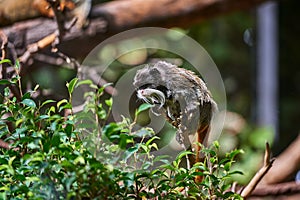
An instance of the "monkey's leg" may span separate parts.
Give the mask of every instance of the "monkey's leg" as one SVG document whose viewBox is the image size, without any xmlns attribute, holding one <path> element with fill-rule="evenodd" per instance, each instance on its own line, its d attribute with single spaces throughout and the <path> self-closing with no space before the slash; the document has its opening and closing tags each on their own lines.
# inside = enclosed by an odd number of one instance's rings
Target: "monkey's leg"
<svg viewBox="0 0 300 200">
<path fill-rule="evenodd" d="M 186 160 L 187 169 L 190 170 L 191 167 L 191 163 L 188 155 L 186 155 L 185 154 Z M 181 143 L 182 149 L 183 147 L 186 152 L 188 150 L 183 143 L 182 145 Z"/>
<path fill-rule="evenodd" d="M 188 137 L 188 133 L 186 133 L 187 128 L 185 126 L 181 125 L 179 125 L 179 128 L 177 133 L 176 134 L 176 139 L 177 141 L 184 150 L 187 151 L 188 149 L 187 147 L 190 142 Z M 189 159 L 189 155 L 184 156 L 186 157 L 186 161 L 187 169 L 190 169 L 191 167 L 190 161 Z"/>
</svg>

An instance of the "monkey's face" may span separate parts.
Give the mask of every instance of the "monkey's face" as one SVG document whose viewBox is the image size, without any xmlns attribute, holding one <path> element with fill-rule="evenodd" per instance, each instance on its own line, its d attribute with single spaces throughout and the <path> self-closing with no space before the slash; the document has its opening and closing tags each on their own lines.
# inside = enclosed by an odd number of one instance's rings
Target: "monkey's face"
<svg viewBox="0 0 300 200">
<path fill-rule="evenodd" d="M 154 105 L 159 105 L 159 108 L 163 107 L 163 104 L 164 106 L 166 100 L 163 92 L 159 90 L 150 88 L 146 88 L 144 89 L 138 89 L 137 92 L 137 97 L 147 103 Z"/>
<path fill-rule="evenodd" d="M 137 92 L 137 97 L 145 102 L 154 105 L 158 105 L 160 109 L 165 104 L 166 100 L 166 94 L 165 96 L 164 91 L 163 87 L 159 85 L 162 83 L 162 79 L 161 72 L 156 68 L 152 66 L 146 66 L 145 68 L 138 70 L 134 79 L 134 83 L 133 83 L 136 88 Z"/>
</svg>

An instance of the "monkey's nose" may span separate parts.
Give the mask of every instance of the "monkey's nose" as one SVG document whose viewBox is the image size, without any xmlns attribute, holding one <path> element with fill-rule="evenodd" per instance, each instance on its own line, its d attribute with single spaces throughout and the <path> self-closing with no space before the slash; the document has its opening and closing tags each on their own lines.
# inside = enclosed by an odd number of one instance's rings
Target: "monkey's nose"
<svg viewBox="0 0 300 200">
<path fill-rule="evenodd" d="M 145 93 L 145 91 L 143 90 L 138 90 L 137 93 L 137 97 L 141 99 L 144 99 Z"/>
</svg>

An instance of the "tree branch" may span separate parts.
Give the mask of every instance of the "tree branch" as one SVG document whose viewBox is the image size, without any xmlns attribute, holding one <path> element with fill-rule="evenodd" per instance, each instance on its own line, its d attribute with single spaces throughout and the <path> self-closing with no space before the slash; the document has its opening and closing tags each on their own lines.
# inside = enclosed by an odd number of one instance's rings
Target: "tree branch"
<svg viewBox="0 0 300 200">
<path fill-rule="evenodd" d="M 262 185 L 279 183 L 285 181 L 289 180 L 300 168 L 300 134 L 288 147 L 285 151 L 280 154 L 274 163 L 273 167 L 272 168 L 266 175 L 262 180 L 260 184 Z"/>
<path fill-rule="evenodd" d="M 256 187 L 261 180 L 266 174 L 272 166 L 273 163 L 275 159 L 270 159 L 270 155 L 271 153 L 270 148 L 268 143 L 266 143 L 266 147 L 264 159 L 264 164 L 262 168 L 258 171 L 245 188 L 241 191 L 241 195 L 243 198 L 247 198 L 252 192 Z"/>
<path fill-rule="evenodd" d="M 74 27 L 67 33 L 64 36 L 60 46 L 64 52 L 75 57 L 78 55 L 83 56 L 89 52 L 94 46 L 108 37 L 116 33 L 136 27 L 149 26 L 172 27 L 174 26 L 185 27 L 195 24 L 219 15 L 238 10 L 249 9 L 266 0 L 200 0 L 187 0 L 183 1 L 179 0 L 124 0 L 120 1 L 113 1 L 103 4 L 94 6 L 90 14 L 90 25 L 85 29 L 78 29 Z M 2 29 L 8 37 L 10 41 L 14 41 L 15 46 L 21 54 L 25 52 L 27 45 L 34 43 L 51 34 L 57 30 L 57 26 L 54 20 L 42 18 L 32 20 L 24 21 Z M 74 49 L 81 49 L 75 52 Z M 85 44 L 83 48 L 83 43 Z"/>
<path fill-rule="evenodd" d="M 273 196 L 284 195 L 289 194 L 289 195 L 298 193 L 299 195 L 300 193 L 300 184 L 298 184 L 295 182 L 285 182 L 287 183 L 283 183 L 268 185 L 263 185 L 258 187 L 251 193 L 251 197 L 254 196 Z"/>
</svg>

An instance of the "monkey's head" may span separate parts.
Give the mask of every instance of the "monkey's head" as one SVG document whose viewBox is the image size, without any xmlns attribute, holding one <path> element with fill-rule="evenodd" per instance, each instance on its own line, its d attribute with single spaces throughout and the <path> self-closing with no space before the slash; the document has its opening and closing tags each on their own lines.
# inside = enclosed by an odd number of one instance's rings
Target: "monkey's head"
<svg viewBox="0 0 300 200">
<path fill-rule="evenodd" d="M 145 102 L 154 105 L 158 105 L 160 109 L 165 103 L 168 96 L 168 90 L 166 86 L 165 85 L 165 77 L 166 75 L 164 70 L 161 70 L 161 65 L 165 62 L 159 62 L 154 65 L 148 65 L 142 69 L 138 70 L 135 77 L 134 76 L 134 81 L 133 85 L 134 85 L 137 91 L 137 97 Z"/>
</svg>

